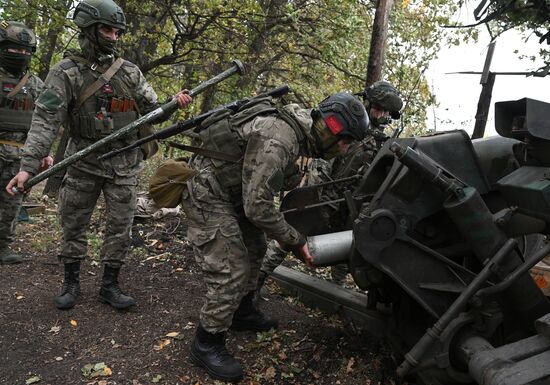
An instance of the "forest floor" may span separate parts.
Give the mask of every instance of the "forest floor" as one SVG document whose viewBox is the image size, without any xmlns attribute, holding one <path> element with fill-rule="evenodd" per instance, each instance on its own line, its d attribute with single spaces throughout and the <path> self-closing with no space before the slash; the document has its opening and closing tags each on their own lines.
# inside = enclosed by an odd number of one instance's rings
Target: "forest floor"
<svg viewBox="0 0 550 385">
<path fill-rule="evenodd" d="M 19 224 L 13 248 L 24 256 L 24 262 L 18 265 L 0 266 L 0 384 L 72 385 L 76 384 L 103 385 L 120 384 L 135 385 L 158 384 L 219 384 L 188 361 L 188 353 L 197 323 L 204 289 L 200 271 L 186 237 L 186 226 L 183 214 L 169 219 L 140 221 L 134 224 L 132 250 L 121 273 L 121 286 L 137 300 L 137 306 L 128 311 L 118 311 L 96 300 L 101 278 L 101 268 L 98 257 L 103 231 L 104 209 L 101 205 L 96 209 L 89 234 L 89 258 L 81 268 L 81 294 L 75 307 L 67 311 L 58 311 L 52 301 L 62 285 L 63 270 L 56 257 L 60 239 L 55 203 L 49 200 L 44 214 L 31 217 L 31 222 Z M 336 316 L 329 316 L 305 307 L 294 298 L 285 296 L 274 282 L 268 281 L 265 297 L 260 306 L 266 313 L 279 320 L 280 330 L 257 334 L 228 332 L 228 347 L 243 363 L 245 370 L 244 384 L 317 384 L 321 385 L 348 384 L 394 384 L 395 367 L 388 349 L 384 343 L 345 324 Z"/>
</svg>

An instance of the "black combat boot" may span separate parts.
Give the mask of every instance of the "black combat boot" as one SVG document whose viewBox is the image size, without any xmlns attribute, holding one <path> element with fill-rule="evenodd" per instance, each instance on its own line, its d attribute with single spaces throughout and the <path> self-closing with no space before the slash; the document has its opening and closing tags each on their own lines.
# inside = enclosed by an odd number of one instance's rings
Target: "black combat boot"
<svg viewBox="0 0 550 385">
<path fill-rule="evenodd" d="M 262 297 L 261 296 L 261 292 L 266 280 L 268 276 L 268 275 L 265 271 L 260 271 L 258 278 L 257 285 L 253 295 L 253 304 L 257 307 L 259 306 L 259 302 Z"/>
<path fill-rule="evenodd" d="M 135 305 L 135 300 L 131 297 L 124 294 L 121 290 L 118 283 L 118 277 L 120 270 L 119 266 L 117 268 L 105 265 L 102 281 L 102 286 L 99 293 L 99 300 L 102 302 L 107 303 L 117 309 L 126 309 L 134 305 Z"/>
<path fill-rule="evenodd" d="M 205 369 L 212 378 L 227 381 L 239 381 L 243 376 L 243 370 L 241 365 L 227 350 L 225 344 L 225 332 L 215 333 L 208 333 L 199 323 L 192 346 L 190 356 L 192 363 Z"/>
<path fill-rule="evenodd" d="M 267 318 L 257 307 L 254 301 L 254 296 L 255 292 L 253 290 L 243 297 L 238 308 L 234 314 L 231 327 L 232 330 L 241 331 L 246 331 L 263 332 L 272 329 L 277 329 L 278 325 L 278 321 Z"/>
<path fill-rule="evenodd" d="M 64 280 L 61 292 L 54 300 L 55 305 L 58 309 L 62 309 L 64 310 L 72 308 L 74 306 L 76 299 L 80 293 L 80 284 L 79 280 L 80 266 L 80 261 L 69 263 L 64 263 Z"/>
</svg>

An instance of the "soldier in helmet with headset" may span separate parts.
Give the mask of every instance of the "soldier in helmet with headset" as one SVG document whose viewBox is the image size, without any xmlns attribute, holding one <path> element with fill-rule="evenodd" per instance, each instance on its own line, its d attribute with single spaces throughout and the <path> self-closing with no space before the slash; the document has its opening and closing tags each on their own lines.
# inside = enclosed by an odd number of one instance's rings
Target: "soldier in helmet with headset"
<svg viewBox="0 0 550 385">
<path fill-rule="evenodd" d="M 43 82 L 36 76 L 30 73 L 29 68 L 32 56 L 36 49 L 36 38 L 32 30 L 22 23 L 12 21 L 0 20 L 0 169 L 0 184 L 5 185 L 19 172 L 21 151 L 31 125 L 31 120 L 35 102 L 43 88 Z M 12 240 L 17 215 L 20 209 L 23 197 L 20 195 L 14 200 L 3 190 L 0 194 L 0 264 L 12 264 L 22 262 L 22 257 L 10 250 L 9 246 Z M 45 168 L 53 163 L 53 159 L 46 154 L 38 163 Z"/>
<path fill-rule="evenodd" d="M 137 66 L 119 57 L 117 53 L 118 40 L 126 29 L 125 17 L 121 8 L 111 0 L 84 0 L 76 6 L 73 18 L 80 31 L 79 36 L 80 52 L 69 54 L 52 68 L 45 81 L 45 89 L 37 100 L 30 131 L 24 147 L 20 171 L 10 182 L 6 188 L 9 194 L 14 186 L 23 191 L 25 181 L 38 172 L 40 160 L 49 150 L 60 126 L 70 130 L 66 156 L 72 155 L 135 120 L 140 116 L 158 107 L 157 96 Z M 99 300 L 119 309 L 125 309 L 135 305 L 135 300 L 122 292 L 119 286 L 119 273 L 130 244 L 130 234 L 136 203 L 137 174 L 142 168 L 142 161 L 147 154 L 138 149 L 104 161 L 97 160 L 102 150 L 93 153 L 68 168 L 59 193 L 59 210 L 63 237 L 58 257 L 64 266 L 64 281 L 61 291 L 54 301 L 58 309 L 72 309 L 80 292 L 80 264 L 87 254 L 87 242 L 86 233 L 92 213 L 100 194 L 104 195 L 106 206 L 106 225 L 104 242 L 100 254 L 104 269 L 99 296 Z M 137 140 L 137 134 L 130 134 L 111 144 L 110 149 L 125 146 Z M 183 108 L 192 100 L 184 89 L 176 95 L 179 107 Z"/>
<path fill-rule="evenodd" d="M 352 143 L 363 139 L 368 129 L 369 119 L 362 103 L 351 94 L 341 93 L 328 97 L 314 109 L 303 109 L 293 103 L 277 109 L 270 101 L 259 98 L 233 115 L 214 116 L 205 121 L 200 135 L 203 140 L 203 148 L 220 151 L 235 156 L 232 162 L 211 156 L 197 155 L 190 162 L 190 166 L 201 172 L 189 181 L 183 194 L 182 205 L 188 219 L 188 237 L 194 248 L 196 257 L 202 269 L 206 286 L 206 295 L 191 351 L 191 360 L 206 370 L 213 378 L 231 381 L 239 380 L 243 375 L 241 364 L 225 348 L 225 334 L 228 329 L 240 331 L 266 331 L 277 326 L 277 322 L 268 318 L 258 310 L 253 299 L 261 262 L 266 250 L 266 236 L 275 239 L 286 249 L 308 263 L 312 260 L 304 236 L 287 223 L 275 204 L 274 199 L 289 181 L 299 180 L 296 162 L 299 156 L 331 158 L 343 155 Z"/>
<path fill-rule="evenodd" d="M 313 159 L 305 185 L 312 185 L 348 177 L 355 175 L 366 165 L 370 164 L 379 148 L 389 137 L 383 132 L 392 119 L 400 119 L 403 102 L 399 92 L 392 84 L 386 81 L 377 81 L 356 96 L 362 96 L 370 121 L 370 127 L 364 140 L 353 145 L 345 155 L 336 158 L 329 162 L 322 159 Z M 285 250 L 281 249 L 276 241 L 272 240 L 268 245 L 267 251 L 261 267 L 256 294 L 259 298 L 259 293 L 269 273 L 282 263 L 287 254 Z M 351 187 L 349 183 L 334 185 L 323 188 L 323 194 L 327 200 L 337 199 L 341 197 L 341 192 Z M 339 285 L 343 285 L 348 271 L 346 264 L 331 266 L 331 281 Z"/>
</svg>

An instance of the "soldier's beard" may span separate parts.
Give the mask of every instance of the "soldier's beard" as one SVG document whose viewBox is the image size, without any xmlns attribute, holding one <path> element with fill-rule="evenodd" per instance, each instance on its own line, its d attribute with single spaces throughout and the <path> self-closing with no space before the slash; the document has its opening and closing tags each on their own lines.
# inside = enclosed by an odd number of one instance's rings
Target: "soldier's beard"
<svg viewBox="0 0 550 385">
<path fill-rule="evenodd" d="M 117 53 L 117 42 L 101 37 L 97 31 L 97 24 L 81 30 L 79 37 L 79 42 L 82 52 L 87 59 L 93 61 L 97 60 L 101 61 L 105 61 L 105 59 L 114 57 Z"/>
</svg>

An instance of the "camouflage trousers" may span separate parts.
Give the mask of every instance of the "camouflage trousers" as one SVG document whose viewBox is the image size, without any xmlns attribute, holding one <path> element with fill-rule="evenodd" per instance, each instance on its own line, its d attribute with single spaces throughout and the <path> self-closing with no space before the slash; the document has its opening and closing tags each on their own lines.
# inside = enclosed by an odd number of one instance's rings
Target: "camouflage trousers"
<svg viewBox="0 0 550 385">
<path fill-rule="evenodd" d="M 200 313 L 200 321 L 203 328 L 211 333 L 225 332 L 231 325 L 234 312 L 238 307 L 242 298 L 249 292 L 255 290 L 257 283 L 261 261 L 266 250 L 266 242 L 264 233 L 247 219 L 241 206 L 234 206 L 228 203 L 224 210 L 210 211 L 193 203 L 190 197 L 184 195 L 182 206 L 188 219 L 188 237 L 193 246 L 196 260 L 201 267 L 206 287 L 205 301 Z"/>
<path fill-rule="evenodd" d="M 276 267 L 280 265 L 288 254 L 288 252 L 283 250 L 280 246 L 277 241 L 271 240 L 268 244 L 266 253 L 261 266 L 261 271 L 266 273 L 270 273 L 274 271 Z M 348 268 L 346 264 L 339 264 L 331 267 L 331 281 L 339 285 L 343 285 L 345 281 L 346 276 L 348 273 Z"/>
<path fill-rule="evenodd" d="M 69 168 L 63 180 L 59 195 L 59 208 L 60 220 L 63 231 L 63 238 L 59 258 L 64 264 L 84 259 L 87 254 L 87 232 L 92 214 L 100 195 L 103 191 L 106 206 L 105 215 L 105 232 L 103 244 L 100 251 L 101 262 L 113 267 L 120 267 L 128 252 L 131 240 L 130 235 L 136 204 L 136 178 L 132 177 L 121 180 L 115 180 L 97 176 L 77 170 L 73 168 Z"/>
<path fill-rule="evenodd" d="M 0 184 L 1 188 L 0 195 L 0 247 L 9 245 L 13 240 L 13 236 L 15 228 L 17 216 L 23 200 L 23 195 L 19 194 L 15 196 L 11 196 L 5 191 L 5 187 L 14 176 L 18 173 L 20 165 L 20 161 L 7 161 L 0 159 Z"/>
</svg>

